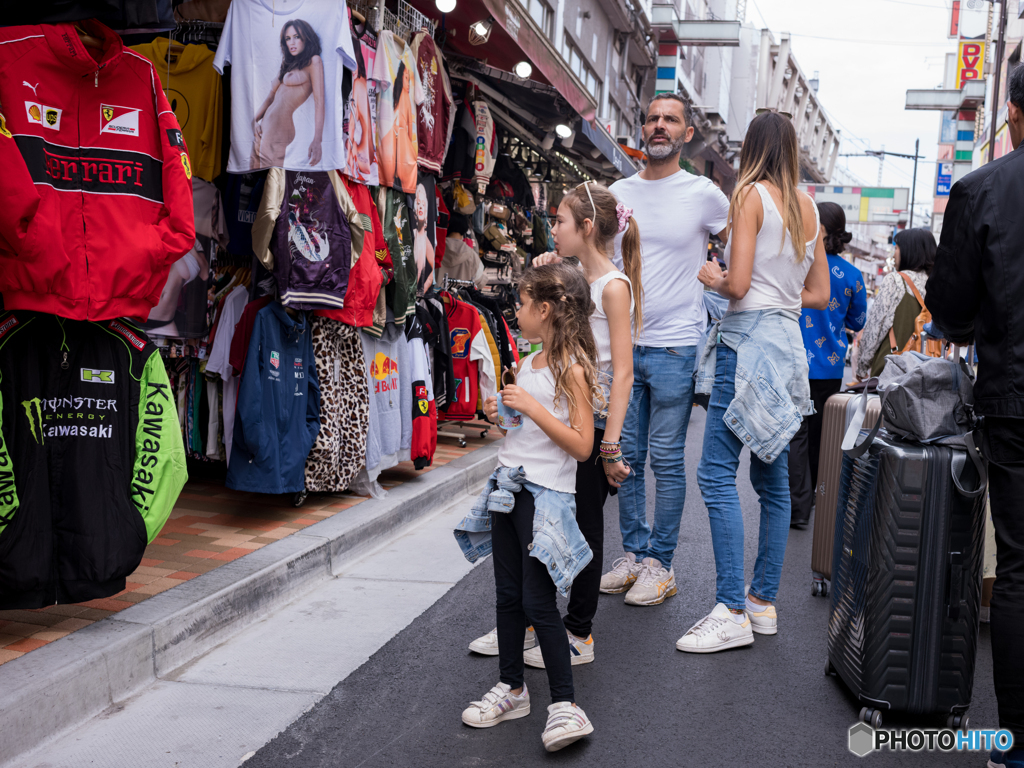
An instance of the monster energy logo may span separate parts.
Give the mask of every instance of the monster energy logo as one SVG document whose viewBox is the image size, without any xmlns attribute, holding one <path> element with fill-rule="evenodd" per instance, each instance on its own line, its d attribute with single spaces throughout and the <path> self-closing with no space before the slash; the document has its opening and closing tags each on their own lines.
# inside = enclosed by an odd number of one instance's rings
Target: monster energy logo
<svg viewBox="0 0 1024 768">
<path fill-rule="evenodd" d="M 111 370 L 102 370 L 83 368 L 81 370 L 81 381 L 86 382 L 109 383 L 114 383 L 115 372 Z"/>
<path fill-rule="evenodd" d="M 34 398 L 21 403 L 28 419 L 31 432 L 34 439 L 38 444 L 42 445 L 44 441 L 42 406 L 42 400 L 39 398 Z"/>
</svg>

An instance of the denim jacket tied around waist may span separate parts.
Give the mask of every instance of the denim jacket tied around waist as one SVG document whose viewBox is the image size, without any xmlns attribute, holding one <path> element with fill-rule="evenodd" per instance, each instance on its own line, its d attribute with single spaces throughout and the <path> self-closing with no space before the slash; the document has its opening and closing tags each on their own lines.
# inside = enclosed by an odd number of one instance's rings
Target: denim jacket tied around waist
<svg viewBox="0 0 1024 768">
<path fill-rule="evenodd" d="M 695 393 L 710 395 L 715 380 L 717 343 L 722 342 L 737 353 L 735 395 L 724 416 L 726 426 L 761 460 L 770 464 L 782 453 L 798 430 L 803 417 L 815 413 L 810 396 L 807 359 L 799 326 L 800 313 L 791 310 L 769 309 L 726 313 L 711 329 L 699 358 L 695 387 Z"/>
<path fill-rule="evenodd" d="M 566 597 L 574 580 L 594 556 L 577 524 L 575 501 L 573 494 L 559 492 L 528 482 L 522 469 L 500 466 L 492 474 L 470 511 L 455 529 L 454 534 L 465 557 L 471 562 L 492 553 L 491 533 L 494 513 L 510 513 L 514 505 L 513 494 L 525 489 L 533 495 L 535 507 L 532 542 L 529 546 L 530 554 L 545 565 L 559 593 Z"/>
</svg>

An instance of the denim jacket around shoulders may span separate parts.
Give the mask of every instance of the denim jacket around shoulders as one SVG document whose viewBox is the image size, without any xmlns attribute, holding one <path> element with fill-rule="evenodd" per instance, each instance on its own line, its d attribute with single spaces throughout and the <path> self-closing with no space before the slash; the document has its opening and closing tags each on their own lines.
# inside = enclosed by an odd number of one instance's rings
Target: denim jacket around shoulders
<svg viewBox="0 0 1024 768">
<path fill-rule="evenodd" d="M 472 563 L 492 552 L 491 533 L 494 513 L 510 513 L 514 505 L 513 494 L 525 489 L 533 495 L 535 507 L 532 542 L 529 546 L 530 554 L 545 565 L 558 591 L 564 596 L 568 596 L 570 585 L 594 556 L 576 521 L 575 499 L 573 495 L 552 490 L 527 481 L 523 469 L 500 466 L 492 474 L 469 512 L 455 529 L 454 534 L 465 557 Z"/>
<path fill-rule="evenodd" d="M 699 358 L 695 386 L 696 393 L 710 395 L 715 381 L 717 344 L 721 342 L 737 352 L 737 360 L 734 398 L 724 416 L 727 427 L 763 461 L 773 463 L 798 431 L 803 417 L 815 413 L 810 396 L 807 359 L 799 326 L 799 313 L 781 308 L 728 313 L 712 327 Z"/>
</svg>

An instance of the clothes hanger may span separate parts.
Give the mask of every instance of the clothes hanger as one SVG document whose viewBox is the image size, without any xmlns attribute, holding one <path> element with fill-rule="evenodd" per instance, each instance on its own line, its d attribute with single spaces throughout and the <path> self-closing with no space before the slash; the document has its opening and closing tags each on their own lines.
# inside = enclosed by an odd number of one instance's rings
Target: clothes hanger
<svg viewBox="0 0 1024 768">
<path fill-rule="evenodd" d="M 75 30 L 84 45 L 88 48 L 92 48 L 103 49 L 103 42 L 104 41 L 91 35 L 79 25 L 75 24 Z"/>
</svg>

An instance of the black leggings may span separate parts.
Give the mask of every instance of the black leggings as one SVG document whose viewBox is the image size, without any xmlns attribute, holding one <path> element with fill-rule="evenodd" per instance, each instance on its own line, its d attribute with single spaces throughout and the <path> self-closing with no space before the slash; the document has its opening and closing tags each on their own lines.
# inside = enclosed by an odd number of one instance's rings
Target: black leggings
<svg viewBox="0 0 1024 768">
<path fill-rule="evenodd" d="M 985 417 L 983 451 L 989 463 L 991 513 L 995 529 L 997 552 L 997 576 L 993 587 L 991 603 L 991 636 L 994 680 L 1000 727 L 1010 730 L 1014 734 L 1015 748 L 1024 745 L 1024 655 L 1020 652 L 1024 639 L 1024 515 L 1021 511 L 1021 499 L 1024 494 L 1024 419 Z"/>
<path fill-rule="evenodd" d="M 811 509 L 815 502 L 824 408 L 827 399 L 842 389 L 842 379 L 810 379 L 810 392 L 817 413 L 804 417 L 798 432 L 791 440 L 788 464 L 791 501 L 791 522 L 808 521 L 811 514 Z"/>
<path fill-rule="evenodd" d="M 588 460 L 577 464 L 576 485 L 576 519 L 582 534 L 593 552 L 593 559 L 580 573 L 572 585 L 567 614 L 564 620 L 565 627 L 576 636 L 585 639 L 591 634 L 593 620 L 597 610 L 603 563 L 604 520 L 603 509 L 611 489 L 599 456 L 600 443 L 604 435 L 604 430 L 595 428 L 595 442 L 592 454 Z"/>
<path fill-rule="evenodd" d="M 516 689 L 523 685 L 524 665 L 523 642 L 529 615 L 538 639 L 548 676 L 552 702 L 574 702 L 574 692 L 568 639 L 556 602 L 556 588 L 544 564 L 530 555 L 529 548 L 532 543 L 535 506 L 532 494 L 525 490 L 514 494 L 515 504 L 511 513 L 494 513 L 492 539 L 496 592 L 496 605 L 500 671 L 500 681 Z"/>
</svg>

